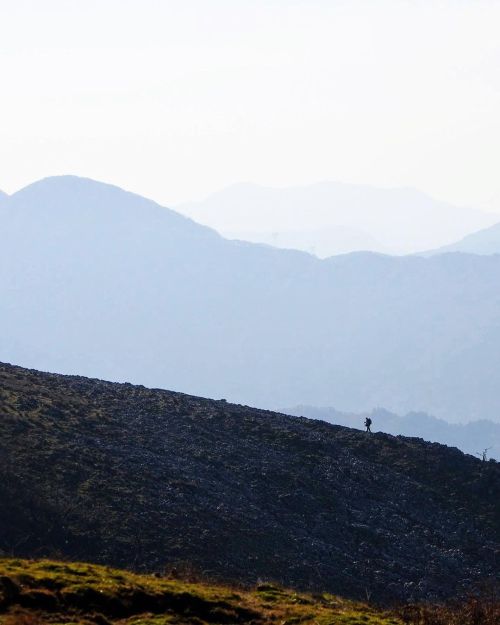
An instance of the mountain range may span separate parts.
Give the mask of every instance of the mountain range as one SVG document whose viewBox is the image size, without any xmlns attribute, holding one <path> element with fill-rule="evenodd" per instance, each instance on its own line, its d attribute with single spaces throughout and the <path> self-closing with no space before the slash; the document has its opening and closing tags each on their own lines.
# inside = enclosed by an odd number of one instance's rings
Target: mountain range
<svg viewBox="0 0 500 625">
<path fill-rule="evenodd" d="M 216 232 L 151 201 L 108 185 L 70 176 L 44 179 L 3 200 L 0 214 L 0 360 L 53 372 L 81 374 L 166 388 L 268 408 L 298 405 L 335 405 L 339 411 L 363 412 L 380 405 L 395 413 L 424 412 L 453 421 L 500 419 L 500 371 L 497 364 L 500 347 L 500 257 L 445 253 L 431 257 L 392 257 L 370 253 L 357 253 L 321 260 L 307 253 L 224 239 Z"/>
<path fill-rule="evenodd" d="M 332 592 L 355 598 L 369 598 L 378 603 L 456 598 L 498 574 L 500 518 L 500 463 L 483 461 L 442 445 L 380 433 L 368 434 L 340 426 L 162 390 L 38 372 L 0 364 L 0 555 L 15 557 L 57 557 L 152 571 L 192 569 L 209 578 L 253 585 L 264 579 L 300 589 Z"/>
<path fill-rule="evenodd" d="M 181 204 L 175 207 L 180 212 L 216 230 L 225 237 L 273 245 L 277 247 L 303 250 L 323 258 L 352 251 L 370 251 L 389 254 L 408 254 L 436 248 L 453 243 L 464 236 L 500 221 L 500 215 L 445 203 L 411 188 L 399 188 L 387 189 L 334 182 L 323 182 L 317 184 L 284 188 L 270 188 L 248 183 L 233 185 L 211 195 L 202 201 Z"/>
</svg>

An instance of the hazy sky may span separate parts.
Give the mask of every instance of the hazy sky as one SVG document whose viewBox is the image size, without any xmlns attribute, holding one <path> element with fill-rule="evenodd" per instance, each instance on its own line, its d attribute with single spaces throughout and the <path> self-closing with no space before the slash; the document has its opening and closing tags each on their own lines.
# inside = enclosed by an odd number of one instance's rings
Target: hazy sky
<svg viewBox="0 0 500 625">
<path fill-rule="evenodd" d="M 109 181 L 168 204 L 201 197 L 214 190 L 242 179 L 279 187 L 328 179 L 385 186 L 413 186 L 449 201 L 500 211 L 500 1 L 470 0 L 346 0 L 0 0 L 0 189 L 11 192 L 34 180 L 48 175 L 71 173 Z"/>
</svg>

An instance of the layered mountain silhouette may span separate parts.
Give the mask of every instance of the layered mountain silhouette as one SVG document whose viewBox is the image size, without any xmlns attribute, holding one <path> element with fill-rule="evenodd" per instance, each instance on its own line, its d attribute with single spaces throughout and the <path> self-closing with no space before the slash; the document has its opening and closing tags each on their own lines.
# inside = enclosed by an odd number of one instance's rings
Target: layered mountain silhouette
<svg viewBox="0 0 500 625">
<path fill-rule="evenodd" d="M 340 593 L 352 597 L 372 597 L 373 601 L 432 600 L 458 596 L 495 577 L 498 567 L 500 463 L 482 461 L 441 445 L 378 433 L 371 435 L 329 424 L 176 393 L 82 378 L 46 374 L 0 364 L 0 555 L 31 557 L 55 556 L 150 570 L 190 567 L 209 577 L 254 584 L 260 579 L 277 581 L 288 586 Z"/>
<path fill-rule="evenodd" d="M 427 253 L 432 254 L 452 252 L 458 252 L 483 255 L 496 254 L 500 254 L 500 223 L 470 234 L 459 241 Z"/>
<path fill-rule="evenodd" d="M 481 457 L 485 453 L 487 457 L 500 460 L 500 424 L 485 420 L 481 420 L 463 424 L 454 424 L 434 417 L 425 413 L 411 413 L 401 416 L 380 408 L 365 413 L 357 414 L 341 412 L 330 407 L 319 407 L 302 405 L 283 410 L 288 414 L 324 420 L 331 423 L 358 429 L 364 429 L 364 421 L 367 416 L 373 420 L 372 431 L 378 431 L 396 435 L 415 437 L 456 447 L 469 454 Z"/>
<path fill-rule="evenodd" d="M 270 408 L 300 404 L 335 405 L 339 410 L 361 412 L 380 405 L 396 413 L 422 411 L 452 420 L 500 419 L 498 354 L 500 350 L 500 257 L 458 254 L 397 258 L 367 253 L 353 254 L 322 260 L 308 254 L 222 239 L 216 232 L 155 203 L 112 186 L 73 177 L 44 179 L 7 198 L 0 215 L 0 359 L 22 365 L 55 372 L 92 375 L 117 381 L 129 381 Z"/>
<path fill-rule="evenodd" d="M 234 185 L 213 194 L 203 201 L 178 205 L 178 210 L 199 222 L 214 228 L 226 237 L 269 244 L 279 247 L 304 250 L 323 257 L 355 251 L 372 251 L 382 253 L 406 254 L 439 247 L 453 242 L 471 232 L 489 226 L 499 220 L 498 215 L 467 208 L 454 206 L 434 199 L 413 189 L 405 188 L 386 189 L 333 182 L 324 182 L 311 185 L 279 189 L 247 183 Z"/>
</svg>

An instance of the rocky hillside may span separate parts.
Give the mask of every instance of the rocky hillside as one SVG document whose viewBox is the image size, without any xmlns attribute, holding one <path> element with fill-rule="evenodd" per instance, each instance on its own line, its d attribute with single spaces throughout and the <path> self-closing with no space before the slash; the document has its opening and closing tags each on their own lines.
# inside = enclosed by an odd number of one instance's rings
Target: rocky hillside
<svg viewBox="0 0 500 625">
<path fill-rule="evenodd" d="M 179 570 L 194 569 L 211 578 L 254 584 L 259 580 L 273 580 L 295 588 L 329 591 L 355 598 L 373 597 L 376 601 L 448 597 L 469 589 L 475 584 L 494 577 L 498 567 L 500 515 L 500 465 L 494 461 L 484 463 L 457 450 L 419 440 L 360 432 L 339 426 L 161 390 L 37 372 L 6 365 L 0 365 L 0 548 L 5 556 L 60 556 L 151 571 L 174 567 Z"/>
<path fill-rule="evenodd" d="M 366 417 L 370 417 L 373 422 L 372 431 L 383 432 L 390 434 L 422 438 L 428 441 L 441 443 L 449 446 L 456 447 L 468 454 L 480 457 L 485 453 L 486 457 L 500 460 L 500 423 L 496 423 L 486 420 L 480 420 L 462 424 L 449 423 L 426 413 L 409 413 L 403 416 L 395 414 L 382 408 L 377 408 L 363 413 L 341 412 L 332 407 L 324 407 L 300 405 L 283 410 L 287 414 L 323 420 L 335 424 L 357 429 L 364 429 L 363 424 Z"/>
</svg>

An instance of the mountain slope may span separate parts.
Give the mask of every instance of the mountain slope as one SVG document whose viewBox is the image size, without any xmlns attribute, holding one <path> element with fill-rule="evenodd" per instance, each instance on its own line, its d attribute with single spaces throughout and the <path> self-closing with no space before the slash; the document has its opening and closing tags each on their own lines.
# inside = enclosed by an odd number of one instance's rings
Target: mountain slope
<svg viewBox="0 0 500 625">
<path fill-rule="evenodd" d="M 150 201 L 107 185 L 71 177 L 44 180 L 10 197 L 0 219 L 2 242 L 0 249 L 0 360 L 35 368 L 145 384 L 266 407 L 289 406 L 300 404 L 334 405 L 341 411 L 364 411 L 380 405 L 396 413 L 422 411 L 455 421 L 500 417 L 500 369 L 496 366 L 500 349 L 500 257 L 451 254 L 429 258 L 411 257 L 398 258 L 362 253 L 321 260 L 305 253 L 225 240 L 216 233 Z"/>
<path fill-rule="evenodd" d="M 500 224 L 498 223 L 489 227 L 470 234 L 457 242 L 440 248 L 428 253 L 431 254 L 436 254 L 452 252 L 458 252 L 483 255 L 496 254 L 500 254 Z"/>
<path fill-rule="evenodd" d="M 0 215 L 3 208 L 6 204 L 8 200 L 8 195 L 0 190 Z"/>
<path fill-rule="evenodd" d="M 358 429 L 363 429 L 364 419 L 368 416 L 372 418 L 373 423 L 372 430 L 383 432 L 394 435 L 401 435 L 422 438 L 426 440 L 456 447 L 469 454 L 481 457 L 483 451 L 487 450 L 487 456 L 500 461 L 500 424 L 485 420 L 472 422 L 464 424 L 453 424 L 424 413 L 409 413 L 403 417 L 380 408 L 361 414 L 340 412 L 330 407 L 319 407 L 302 405 L 283 410 L 288 414 L 323 420 L 335 424 Z"/>
<path fill-rule="evenodd" d="M 494 215 L 473 209 L 454 206 L 436 200 L 415 190 L 407 188 L 382 189 L 373 187 L 332 182 L 323 182 L 318 184 L 279 189 L 250 184 L 236 184 L 211 195 L 203 201 L 182 204 L 176 207 L 181 212 L 231 238 L 271 244 L 283 248 L 293 248 L 315 253 L 320 257 L 355 251 L 369 251 L 404 254 L 417 252 L 450 243 L 474 230 L 494 224 L 497 219 Z"/>
<path fill-rule="evenodd" d="M 22 556 L 62 554 L 75 559 L 146 569 L 191 565 L 213 577 L 252 583 L 260 579 L 273 579 L 295 587 L 327 590 L 353 597 L 371 595 L 379 601 L 453 596 L 494 575 L 500 516 L 500 464 L 483 462 L 449 448 L 419 440 L 366 434 L 328 424 L 160 390 L 42 373 L 2 364 L 0 371 L 0 501 L 0 547 L 5 553 Z"/>
</svg>

